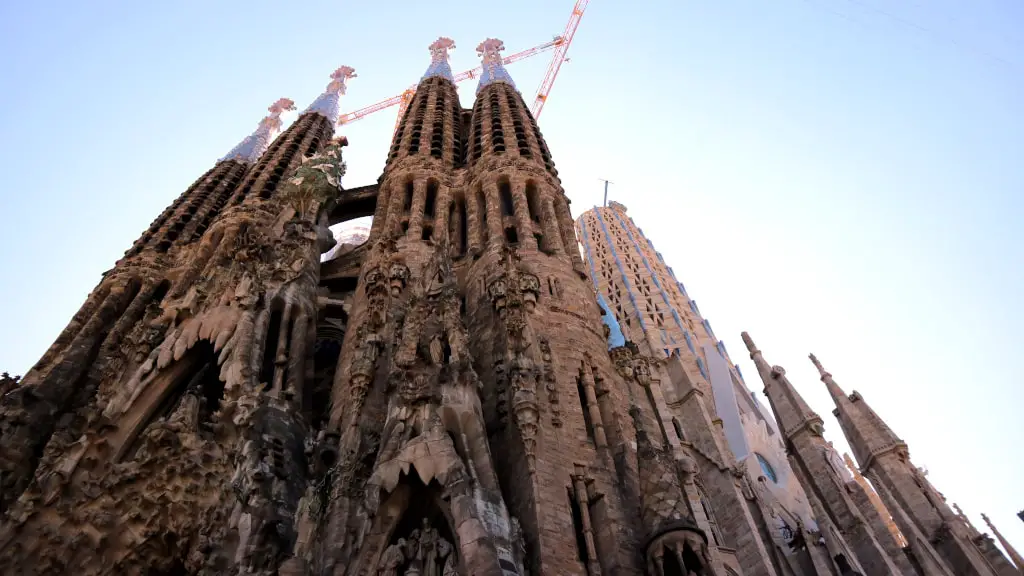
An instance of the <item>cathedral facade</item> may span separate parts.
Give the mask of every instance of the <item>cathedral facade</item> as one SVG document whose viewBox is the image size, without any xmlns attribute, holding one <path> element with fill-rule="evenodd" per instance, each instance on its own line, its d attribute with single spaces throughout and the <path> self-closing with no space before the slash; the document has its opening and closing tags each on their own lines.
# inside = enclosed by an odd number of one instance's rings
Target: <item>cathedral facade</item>
<svg viewBox="0 0 1024 576">
<path fill-rule="evenodd" d="M 623 297 L 595 272 L 595 258 L 616 254 L 616 240 L 598 246 L 585 226 L 581 237 L 596 255 L 582 258 L 570 207 L 543 135 L 503 64 L 500 40 L 487 39 L 476 48 L 484 63 L 472 108 L 462 109 L 448 62 L 449 38 L 430 45 L 431 61 L 399 125 L 377 184 L 343 188 L 345 138 L 334 137 L 341 99 L 355 70 L 341 66 L 323 93 L 283 133 L 282 113 L 295 108 L 292 100 L 279 99 L 258 127 L 169 206 L 104 277 L 56 341 L 23 379 L 0 379 L 0 570 L 5 574 L 198 574 L 442 576 L 537 575 L 763 576 L 829 574 L 1003 574 L 907 462 L 905 447 L 857 397 L 836 396 L 840 418 L 860 463 L 908 541 L 904 547 L 864 505 L 820 436 L 820 419 L 802 408 L 782 372 L 768 367 L 748 338 L 748 346 L 769 392 L 774 422 L 741 383 L 743 379 L 699 313 L 678 315 L 691 302 L 664 290 L 665 276 L 648 276 L 642 292 L 665 303 L 656 318 L 621 306 Z M 367 241 L 338 250 L 329 226 L 372 215 Z M 651 267 L 650 254 L 640 250 L 628 265 Z"/>
</svg>

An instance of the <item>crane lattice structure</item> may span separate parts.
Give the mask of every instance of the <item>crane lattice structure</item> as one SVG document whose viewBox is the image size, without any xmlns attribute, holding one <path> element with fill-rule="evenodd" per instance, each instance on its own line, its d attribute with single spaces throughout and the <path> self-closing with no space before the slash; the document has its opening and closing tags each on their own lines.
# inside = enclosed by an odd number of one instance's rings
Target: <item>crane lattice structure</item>
<svg viewBox="0 0 1024 576">
<path fill-rule="evenodd" d="M 417 87 L 413 85 L 400 94 L 347 114 L 342 115 L 339 120 L 339 124 L 350 124 L 368 115 L 395 105 L 399 105 L 398 120 L 396 124 L 396 129 L 415 93 Z M 563 42 L 562 37 L 556 37 L 551 41 L 511 55 L 503 59 L 503 63 L 509 63 L 519 61 L 537 54 L 560 46 Z M 482 70 L 482 65 L 460 73 L 454 76 L 455 83 L 478 77 Z"/>
<path fill-rule="evenodd" d="M 555 53 L 534 102 L 532 111 L 535 118 L 539 115 L 544 103 L 547 99 L 561 65 L 567 59 L 565 55 L 576 31 L 589 0 L 578 0 L 563 34 L 548 42 L 502 58 L 503 65 L 519 61 L 554 48 Z M 399 109 L 395 126 L 396 130 L 415 94 L 416 86 L 414 85 L 399 94 L 339 117 L 338 124 L 349 124 L 381 110 L 399 105 Z M 476 78 L 482 71 L 482 65 L 460 73 L 454 76 L 455 84 L 467 79 Z"/>
<path fill-rule="evenodd" d="M 566 54 L 578 27 L 589 0 L 577 0 L 564 32 L 560 37 L 562 41 L 557 48 L 544 78 L 539 88 L 531 111 L 535 119 L 538 119 L 544 105 L 547 100 L 561 66 L 563 62 L 567 61 Z"/>
</svg>

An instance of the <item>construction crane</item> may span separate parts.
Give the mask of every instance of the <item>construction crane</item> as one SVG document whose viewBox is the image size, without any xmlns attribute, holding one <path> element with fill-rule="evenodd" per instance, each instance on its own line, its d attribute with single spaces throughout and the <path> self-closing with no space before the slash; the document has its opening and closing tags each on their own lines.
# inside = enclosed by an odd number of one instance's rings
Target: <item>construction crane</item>
<svg viewBox="0 0 1024 576">
<path fill-rule="evenodd" d="M 347 114 L 342 115 L 339 120 L 339 124 L 349 124 L 373 113 L 396 105 L 400 106 L 395 128 L 396 129 L 402 118 L 415 93 L 415 84 L 400 94 Z M 564 44 L 564 37 L 555 37 L 553 40 L 526 50 L 516 53 L 502 59 L 505 64 L 512 63 L 552 49 L 557 49 Z M 482 65 L 473 69 L 462 72 L 454 76 L 455 83 L 468 79 L 476 78 L 482 71 Z"/>
<path fill-rule="evenodd" d="M 538 119 L 562 64 L 568 60 L 565 56 L 580 22 L 589 0 L 577 0 L 564 32 L 560 37 L 562 41 L 557 47 L 545 76 L 539 88 L 531 111 L 535 119 Z"/>
</svg>

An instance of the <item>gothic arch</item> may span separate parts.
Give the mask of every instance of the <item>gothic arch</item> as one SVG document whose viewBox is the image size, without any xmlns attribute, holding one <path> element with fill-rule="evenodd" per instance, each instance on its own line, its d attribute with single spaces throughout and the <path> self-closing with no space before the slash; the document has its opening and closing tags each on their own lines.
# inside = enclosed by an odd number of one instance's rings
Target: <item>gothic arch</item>
<svg viewBox="0 0 1024 576">
<path fill-rule="evenodd" d="M 379 506 L 376 519 L 361 546 L 361 558 L 353 565 L 373 573 L 386 562 L 390 547 L 394 545 L 404 548 L 402 542 L 407 541 L 425 518 L 440 536 L 454 547 L 450 553 L 456 555 L 460 564 L 463 560 L 458 535 L 455 529 L 460 520 L 453 515 L 453 510 L 445 496 L 447 488 L 435 478 L 425 483 L 413 464 L 407 474 L 403 473 L 400 482 Z M 405 558 L 398 566 L 409 565 L 409 558 Z M 409 550 L 405 548 L 402 556 L 410 557 Z M 465 573 L 461 566 L 460 573 Z"/>
</svg>

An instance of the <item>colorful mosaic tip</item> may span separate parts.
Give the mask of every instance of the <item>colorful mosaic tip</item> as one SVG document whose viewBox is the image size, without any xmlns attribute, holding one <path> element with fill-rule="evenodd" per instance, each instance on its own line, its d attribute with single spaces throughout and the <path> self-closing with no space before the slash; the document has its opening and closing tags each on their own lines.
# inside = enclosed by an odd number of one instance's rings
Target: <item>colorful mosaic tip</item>
<svg viewBox="0 0 1024 576">
<path fill-rule="evenodd" d="M 482 71 L 479 83 L 476 92 L 478 94 L 485 87 L 493 83 L 502 82 L 510 85 L 515 89 L 515 84 L 505 68 L 504 68 L 500 52 L 505 48 L 503 43 L 500 39 L 489 38 L 482 42 L 476 49 L 478 54 L 482 59 Z"/>
<path fill-rule="evenodd" d="M 271 113 L 262 119 L 256 130 L 237 145 L 219 161 L 232 160 L 250 163 L 255 163 L 266 150 L 274 139 L 280 133 L 283 123 L 280 116 L 287 111 L 292 111 L 296 109 L 294 102 L 287 98 L 280 98 L 267 109 Z"/>
<path fill-rule="evenodd" d="M 337 123 L 340 116 L 340 96 L 345 94 L 347 88 L 346 83 L 348 79 L 357 77 L 353 68 L 348 66 L 341 66 L 331 74 L 331 81 L 326 90 L 302 113 L 307 113 L 311 112 L 320 114 L 329 119 L 333 123 Z"/>
<path fill-rule="evenodd" d="M 454 83 L 454 77 L 448 60 L 449 56 L 449 51 L 455 49 L 455 42 L 450 38 L 444 37 L 440 37 L 429 46 L 431 57 L 431 62 L 426 72 L 421 79 L 421 81 L 434 77 L 442 77 Z"/>
</svg>

